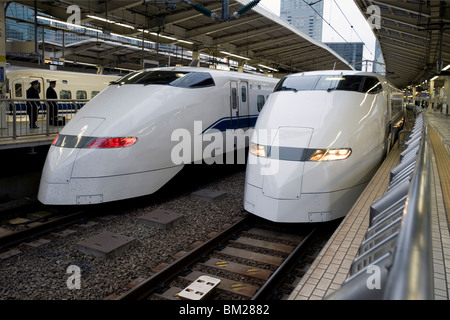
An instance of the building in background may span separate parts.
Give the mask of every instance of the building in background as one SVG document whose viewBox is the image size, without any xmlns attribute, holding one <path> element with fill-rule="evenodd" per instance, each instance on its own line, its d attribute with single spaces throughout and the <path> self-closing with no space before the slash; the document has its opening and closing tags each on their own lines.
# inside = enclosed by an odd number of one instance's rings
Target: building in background
<svg viewBox="0 0 450 320">
<path fill-rule="evenodd" d="M 322 41 L 322 18 L 324 5 L 323 1 L 317 1 L 310 5 L 300 0 L 281 0 L 280 7 L 280 18 L 291 24 L 305 34 L 318 41 Z"/>
<path fill-rule="evenodd" d="M 331 43 L 324 43 L 329 47 L 347 61 L 357 70 L 361 71 L 363 66 L 363 51 L 364 43 L 360 42 L 335 42 Z M 371 71 L 370 69 L 366 71 Z"/>
</svg>

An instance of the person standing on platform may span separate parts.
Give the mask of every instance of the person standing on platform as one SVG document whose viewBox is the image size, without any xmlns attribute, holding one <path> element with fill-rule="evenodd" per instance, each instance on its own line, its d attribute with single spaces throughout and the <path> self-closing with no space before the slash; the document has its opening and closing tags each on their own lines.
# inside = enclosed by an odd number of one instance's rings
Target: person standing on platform
<svg viewBox="0 0 450 320">
<path fill-rule="evenodd" d="M 38 114 L 38 110 L 39 102 L 37 101 L 28 101 L 26 105 L 27 105 L 27 113 L 29 117 L 30 123 L 30 128 L 39 128 L 36 124 Z M 39 80 L 35 80 L 30 83 L 31 87 L 27 90 L 26 94 L 26 98 L 29 99 L 40 99 L 39 92 Z"/>
<path fill-rule="evenodd" d="M 58 124 L 57 117 L 58 119 L 58 107 L 56 102 L 52 102 L 50 100 L 47 104 L 48 108 L 48 112 L 49 122 L 50 125 L 57 126 Z M 56 80 L 53 80 L 49 81 L 49 85 L 50 84 L 46 92 L 46 99 L 57 99 L 57 94 L 54 88 L 55 88 L 56 84 Z"/>
</svg>

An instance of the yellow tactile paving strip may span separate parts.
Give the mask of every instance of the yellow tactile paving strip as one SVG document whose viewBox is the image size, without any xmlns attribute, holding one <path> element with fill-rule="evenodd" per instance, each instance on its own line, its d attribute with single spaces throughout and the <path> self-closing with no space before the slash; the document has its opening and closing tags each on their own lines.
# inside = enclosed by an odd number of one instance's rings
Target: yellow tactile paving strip
<svg viewBox="0 0 450 320">
<path fill-rule="evenodd" d="M 444 202 L 447 214 L 448 221 L 450 221 L 450 157 L 440 139 L 438 135 L 432 127 L 430 127 L 430 135 L 432 147 L 434 152 L 437 164 L 441 185 Z"/>
<path fill-rule="evenodd" d="M 373 202 L 384 195 L 389 184 L 389 178 L 390 170 L 399 163 L 400 151 L 395 145 L 386 159 L 357 201 L 328 242 L 305 275 L 298 286 L 291 294 L 289 300 L 319 300 L 324 298 L 340 287 L 348 276 L 351 264 L 355 258 L 359 247 L 363 240 L 369 224 L 370 212 L 370 207 Z"/>
</svg>

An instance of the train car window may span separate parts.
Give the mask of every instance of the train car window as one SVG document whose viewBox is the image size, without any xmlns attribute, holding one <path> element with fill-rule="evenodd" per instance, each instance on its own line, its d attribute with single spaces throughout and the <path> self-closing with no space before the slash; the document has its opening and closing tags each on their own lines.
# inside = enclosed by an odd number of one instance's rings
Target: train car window
<svg viewBox="0 0 450 320">
<path fill-rule="evenodd" d="M 288 76 L 279 81 L 275 88 L 274 87 L 274 92 L 281 91 L 297 91 L 314 90 L 314 87 L 319 77 L 320 76 Z"/>
<path fill-rule="evenodd" d="M 246 86 L 242 86 L 241 89 L 241 96 L 242 102 L 246 102 L 247 98 L 247 93 Z"/>
<path fill-rule="evenodd" d="M 185 88 L 197 88 L 215 85 L 214 81 L 210 74 L 206 72 L 191 72 L 169 71 L 162 71 L 154 70 L 152 71 L 141 71 L 132 73 L 111 83 L 112 84 L 120 84 L 118 85 L 131 84 L 156 85 L 168 85 Z"/>
<path fill-rule="evenodd" d="M 76 93 L 76 99 L 87 99 L 87 92 L 85 91 L 78 90 Z"/>
<path fill-rule="evenodd" d="M 16 83 L 14 86 L 15 95 L 16 99 L 18 97 L 22 97 L 22 84 L 20 83 Z"/>
<path fill-rule="evenodd" d="M 91 99 L 95 97 L 99 92 L 100 91 L 92 91 L 91 94 Z"/>
<path fill-rule="evenodd" d="M 213 86 L 215 85 L 214 81 L 210 74 L 207 72 L 190 72 L 181 77 L 170 83 L 171 86 L 186 88 L 197 88 Z"/>
<path fill-rule="evenodd" d="M 344 91 L 367 92 L 363 90 L 367 82 L 364 81 L 366 77 L 358 75 L 308 75 L 306 76 L 288 76 L 281 80 L 275 87 L 274 92 L 281 91 L 300 91 L 311 90 Z M 380 88 L 376 87 L 377 91 L 372 91 L 369 93 L 376 93 L 383 89 L 380 84 Z M 378 78 L 374 77 L 373 78 L 378 82 Z"/>
<path fill-rule="evenodd" d="M 262 109 L 265 103 L 265 99 L 264 95 L 258 95 L 257 98 L 257 107 L 259 113 Z"/>
<path fill-rule="evenodd" d="M 237 109 L 237 90 L 236 88 L 232 88 L 231 92 L 232 98 L 232 109 Z"/>
<path fill-rule="evenodd" d="M 327 90 L 350 91 L 360 91 L 360 87 L 362 83 L 364 78 L 362 76 L 344 75 L 346 76 L 337 75 L 329 76 L 325 75 L 320 77 L 320 79 L 317 84 L 315 90 Z"/>
<path fill-rule="evenodd" d="M 362 90 L 362 92 L 371 94 L 375 94 L 381 92 L 383 89 L 381 84 L 377 77 L 366 77 Z"/>
<path fill-rule="evenodd" d="M 61 90 L 60 93 L 60 99 L 70 99 L 72 98 L 71 93 L 71 91 L 67 90 Z"/>
</svg>

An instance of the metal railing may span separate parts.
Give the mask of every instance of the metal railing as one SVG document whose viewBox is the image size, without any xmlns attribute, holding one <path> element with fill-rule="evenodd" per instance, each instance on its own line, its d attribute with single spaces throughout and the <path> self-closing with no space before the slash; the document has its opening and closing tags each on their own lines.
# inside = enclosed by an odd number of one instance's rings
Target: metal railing
<svg viewBox="0 0 450 320">
<path fill-rule="evenodd" d="M 16 139 L 19 137 L 38 135 L 47 135 L 58 133 L 62 128 L 89 100 L 83 99 L 0 99 L 0 138 L 9 138 Z M 30 127 L 30 117 L 27 113 L 27 103 L 37 105 L 37 118 L 36 125 L 40 128 L 34 128 Z M 50 110 L 53 105 L 58 111 Z"/>
<path fill-rule="evenodd" d="M 351 265 L 349 276 L 340 289 L 331 294 L 327 299 L 345 300 L 362 299 L 369 300 L 374 299 L 397 300 L 427 300 L 434 299 L 434 290 L 431 231 L 431 202 L 430 198 L 431 182 L 431 150 L 430 139 L 427 126 L 423 115 L 416 110 L 417 117 L 405 149 L 400 156 L 400 164 L 391 170 L 389 187 L 385 195 L 372 204 L 370 210 L 370 223 L 363 242 L 359 248 L 358 254 Z"/>
</svg>

